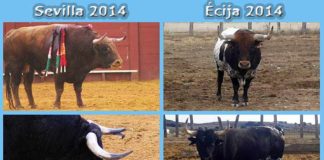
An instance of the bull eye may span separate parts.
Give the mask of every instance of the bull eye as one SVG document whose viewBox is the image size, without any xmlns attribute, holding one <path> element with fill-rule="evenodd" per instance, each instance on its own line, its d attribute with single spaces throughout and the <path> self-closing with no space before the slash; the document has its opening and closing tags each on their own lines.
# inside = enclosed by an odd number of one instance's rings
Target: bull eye
<svg viewBox="0 0 324 160">
<path fill-rule="evenodd" d="M 105 52 L 109 49 L 106 47 L 102 47 L 102 49 L 101 50 Z"/>
</svg>

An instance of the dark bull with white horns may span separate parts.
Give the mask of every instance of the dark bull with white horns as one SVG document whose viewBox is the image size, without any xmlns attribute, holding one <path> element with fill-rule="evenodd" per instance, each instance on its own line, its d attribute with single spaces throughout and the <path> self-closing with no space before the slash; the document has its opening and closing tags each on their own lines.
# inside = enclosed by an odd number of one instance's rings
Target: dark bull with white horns
<svg viewBox="0 0 324 160">
<path fill-rule="evenodd" d="M 230 77 L 232 82 L 234 92 L 232 100 L 234 108 L 239 106 L 239 97 L 238 92 L 240 85 L 240 81 L 244 82 L 243 83 L 243 101 L 242 105 L 247 107 L 248 103 L 248 90 L 250 86 L 251 81 L 255 76 L 256 70 L 261 60 L 261 51 L 260 49 L 263 41 L 271 39 L 273 31 L 273 26 L 267 35 L 257 34 L 249 30 L 233 28 L 228 28 L 218 35 L 218 39 L 214 49 L 214 54 L 217 67 L 217 91 L 216 95 L 219 101 L 222 99 L 221 87 L 223 82 L 224 72 L 225 70 Z"/>
<path fill-rule="evenodd" d="M 69 115 L 55 116 L 57 115 L 36 116 L 32 115 L 28 116 L 23 115 L 4 115 L 4 160 L 102 160 L 100 159 L 111 160 L 120 159 L 125 157 L 132 153 L 132 151 L 119 154 L 115 153 L 111 153 L 103 149 L 102 140 L 102 135 L 117 135 L 123 138 L 125 129 L 121 128 L 114 129 L 112 128 L 107 128 L 91 121 L 87 121 L 80 116 Z"/>
<path fill-rule="evenodd" d="M 191 145 L 195 144 L 201 160 L 280 160 L 283 156 L 285 144 L 284 137 L 284 133 L 282 129 L 278 127 L 275 128 L 266 126 L 255 127 L 245 128 L 234 128 L 217 131 L 210 129 L 202 130 L 204 129 L 192 130 L 188 129 L 187 125 L 188 119 L 186 122 L 186 132 L 191 136 L 187 139 L 192 142 L 189 144 Z"/>
<path fill-rule="evenodd" d="M 25 90 L 28 98 L 29 104 L 32 108 L 37 108 L 32 94 L 32 84 L 35 71 L 42 75 L 47 66 L 49 57 L 51 56 L 49 71 L 55 72 L 54 73 L 56 96 L 54 104 L 54 107 L 60 108 L 61 102 L 61 96 L 63 92 L 65 82 L 73 84 L 76 96 L 77 105 L 80 107 L 84 106 L 81 96 L 82 88 L 82 84 L 87 74 L 92 70 L 96 68 L 117 68 L 122 66 L 122 60 L 118 53 L 115 42 L 119 42 L 125 39 L 125 37 L 117 38 L 111 38 L 105 35 L 100 36 L 93 30 L 91 26 L 68 25 L 58 24 L 53 24 L 51 25 L 45 25 L 28 27 L 24 27 L 12 30 L 7 33 L 4 40 L 4 68 L 6 87 L 6 94 L 10 109 L 22 108 L 18 92 L 20 83 L 22 78 L 24 83 Z M 60 73 L 56 73 L 57 69 L 55 58 L 60 57 L 56 55 L 58 49 L 60 51 L 64 50 L 64 54 L 66 65 L 65 72 Z M 58 29 L 64 29 L 64 36 L 54 36 Z M 59 48 L 60 40 L 64 37 L 64 49 Z"/>
</svg>

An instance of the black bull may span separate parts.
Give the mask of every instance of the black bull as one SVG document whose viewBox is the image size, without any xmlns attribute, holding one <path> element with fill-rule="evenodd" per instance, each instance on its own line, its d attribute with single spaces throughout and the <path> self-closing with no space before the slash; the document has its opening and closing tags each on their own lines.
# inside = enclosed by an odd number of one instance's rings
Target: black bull
<svg viewBox="0 0 324 160">
<path fill-rule="evenodd" d="M 205 130 L 200 129 L 196 131 L 194 131 L 187 129 L 187 132 L 192 136 L 188 138 L 191 142 L 191 144 L 195 144 L 201 160 L 264 160 L 269 159 L 274 160 L 281 159 L 283 155 L 284 149 L 285 144 L 283 136 L 283 131 L 275 128 L 269 127 L 250 127 L 252 128 L 236 129 L 230 129 L 223 131 L 215 131 L 211 129 Z"/>
<path fill-rule="evenodd" d="M 240 85 L 240 80 L 244 81 L 243 82 L 243 101 L 242 105 L 247 107 L 248 103 L 248 90 L 250 86 L 251 81 L 255 76 L 256 70 L 261 60 L 261 52 L 260 48 L 263 40 L 270 40 L 273 30 L 273 26 L 270 31 L 267 35 L 257 34 L 249 30 L 238 29 L 234 28 L 230 28 L 224 31 L 220 34 L 217 42 L 214 49 L 214 54 L 217 67 L 218 74 L 217 79 L 217 91 L 216 96 L 218 97 L 218 101 L 222 99 L 221 88 L 223 82 L 224 72 L 225 70 L 231 78 L 234 93 L 232 98 L 234 107 L 239 107 L 239 99 L 238 92 Z"/>
<path fill-rule="evenodd" d="M 60 99 L 64 89 L 64 82 L 73 83 L 74 89 L 76 94 L 77 104 L 80 108 L 84 106 L 81 96 L 82 88 L 82 84 L 87 74 L 93 69 L 98 68 L 120 67 L 122 64 L 122 60 L 119 55 L 114 42 L 122 41 L 125 37 L 119 38 L 110 38 L 105 35 L 100 37 L 90 26 L 67 25 L 55 24 L 52 25 L 47 25 L 28 27 L 24 27 L 12 30 L 7 33 L 4 42 L 4 68 L 6 87 L 6 93 L 10 108 L 21 108 L 18 91 L 22 76 L 30 107 L 35 108 L 36 106 L 32 93 L 32 83 L 34 76 L 34 72 L 37 71 L 40 75 L 44 69 L 45 71 L 49 49 L 53 41 L 59 41 L 54 39 L 53 38 L 53 33 L 58 28 L 65 28 L 65 43 L 67 64 L 67 68 L 65 73 L 54 74 L 56 97 L 54 107 L 59 108 L 61 103 Z M 51 71 L 55 72 L 55 57 L 53 57 L 50 69 Z M 55 47 L 52 52 L 52 57 L 55 56 Z"/>
<path fill-rule="evenodd" d="M 110 153 L 103 149 L 101 137 L 105 134 L 109 135 L 119 135 L 123 137 L 124 128 L 115 129 L 107 128 L 86 120 L 79 116 L 68 115 L 60 116 L 49 115 L 45 116 L 38 116 L 4 115 L 4 160 L 84 160 L 118 159 L 128 156 L 132 151 L 127 152 L 120 154 Z"/>
</svg>

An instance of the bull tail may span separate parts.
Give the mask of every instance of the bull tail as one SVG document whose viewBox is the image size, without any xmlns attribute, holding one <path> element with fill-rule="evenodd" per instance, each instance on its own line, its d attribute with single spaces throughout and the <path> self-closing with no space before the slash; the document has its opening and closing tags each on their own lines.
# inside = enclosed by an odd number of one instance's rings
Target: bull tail
<svg viewBox="0 0 324 160">
<path fill-rule="evenodd" d="M 11 84 L 10 75 L 8 71 L 5 71 L 5 75 L 4 77 L 6 85 L 6 97 L 8 101 L 9 105 L 10 110 L 11 109 L 15 109 L 14 102 L 13 104 L 12 91 Z"/>
</svg>

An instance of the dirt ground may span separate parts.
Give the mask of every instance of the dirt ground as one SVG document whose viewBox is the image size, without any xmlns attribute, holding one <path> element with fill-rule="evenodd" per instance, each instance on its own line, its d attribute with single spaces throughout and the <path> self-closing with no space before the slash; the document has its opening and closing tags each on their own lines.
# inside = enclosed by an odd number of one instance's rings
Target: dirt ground
<svg viewBox="0 0 324 160">
<path fill-rule="evenodd" d="M 159 104 L 159 80 L 153 80 L 151 81 L 125 81 L 119 82 L 115 81 L 87 82 L 83 82 L 83 89 L 82 94 L 83 102 L 87 106 L 83 108 L 79 108 L 76 103 L 76 98 L 74 90 L 72 84 L 65 84 L 65 86 L 61 101 L 61 110 L 116 110 L 120 111 L 133 110 L 158 110 L 160 105 Z M 33 83 L 33 93 L 35 101 L 37 105 L 37 110 L 53 110 L 53 103 L 55 99 L 55 95 L 54 82 L 44 82 L 40 83 Z M 26 110 L 30 110 L 30 106 L 28 106 L 28 100 L 23 85 L 20 85 L 20 91 L 19 89 L 20 99 L 22 104 Z M 4 94 L 3 101 L 4 99 L 4 109 L 9 111 L 8 103 Z M 5 86 L 4 88 L 3 93 L 5 93 Z"/>
<path fill-rule="evenodd" d="M 256 77 L 252 82 L 249 92 L 249 106 L 235 108 L 231 106 L 231 102 L 233 91 L 231 82 L 226 72 L 222 89 L 223 101 L 216 101 L 216 67 L 213 54 L 214 46 L 216 42 L 216 33 L 198 33 L 193 36 L 189 36 L 183 33 L 178 33 L 166 32 L 164 42 L 165 50 L 164 55 L 165 59 L 164 78 L 164 86 L 165 110 L 319 110 L 319 34 L 293 35 L 274 35 L 271 40 L 263 43 L 262 52 L 262 60 L 257 70 Z M 241 96 L 243 91 L 241 86 L 239 94 Z"/>
<path fill-rule="evenodd" d="M 173 141 L 165 140 L 164 145 L 164 159 L 167 160 L 198 160 L 199 158 L 199 156 L 195 146 L 189 146 L 189 142 L 175 141 Z M 319 160 L 320 158 L 320 154 L 318 153 L 305 153 L 301 154 L 284 154 L 283 159 L 288 160 Z"/>
<path fill-rule="evenodd" d="M 137 160 L 141 159 L 150 160 L 155 160 L 159 159 L 159 116 L 153 115 L 100 115 L 83 115 L 84 119 L 92 120 L 101 125 L 112 128 L 126 128 L 125 135 L 126 135 L 124 139 L 121 139 L 117 136 L 107 135 L 103 136 L 103 145 L 105 150 L 112 152 L 119 153 L 128 151 L 133 149 L 133 153 L 128 156 L 124 160 Z"/>
</svg>

